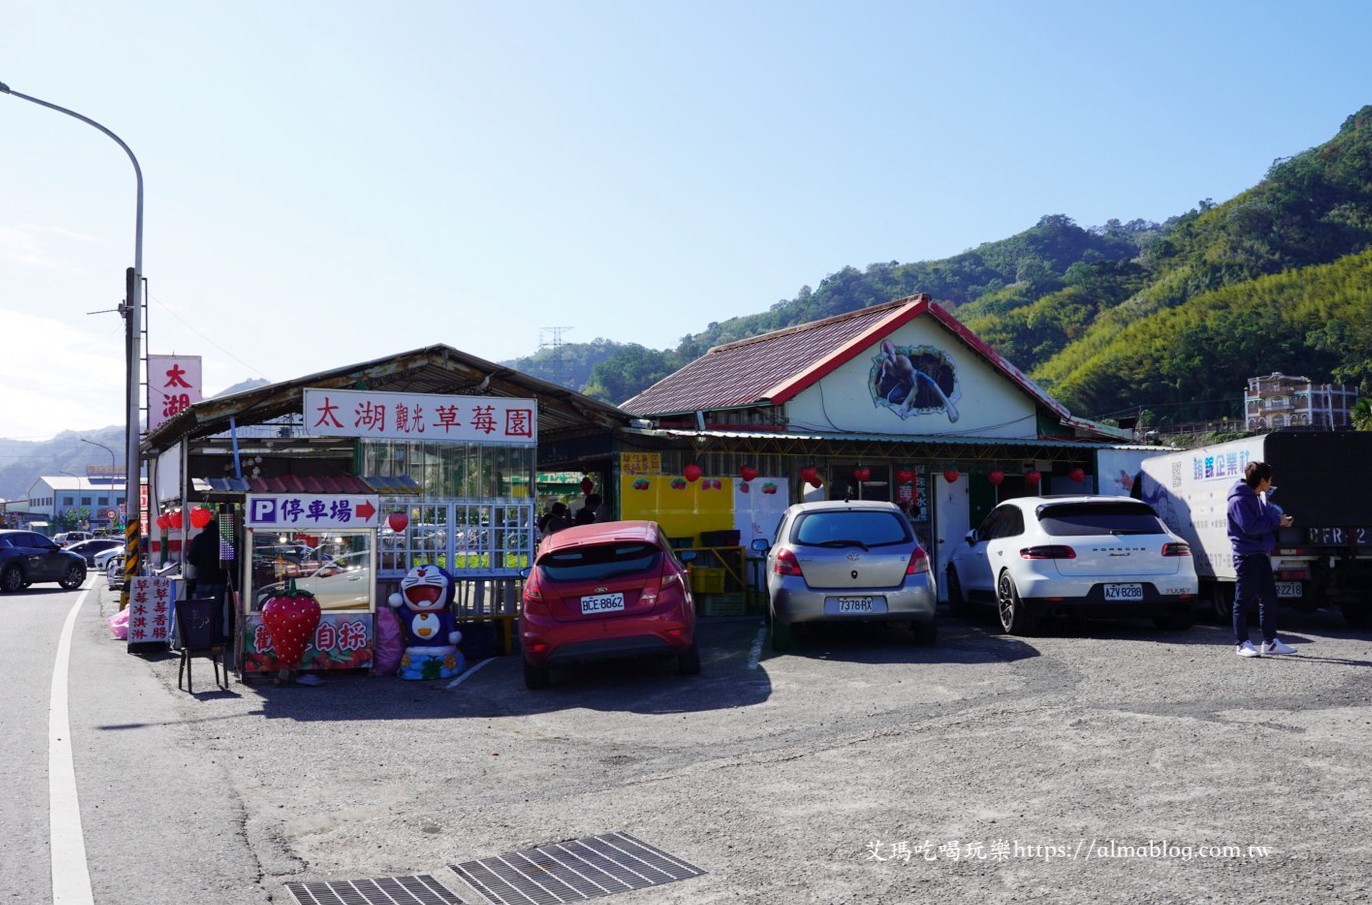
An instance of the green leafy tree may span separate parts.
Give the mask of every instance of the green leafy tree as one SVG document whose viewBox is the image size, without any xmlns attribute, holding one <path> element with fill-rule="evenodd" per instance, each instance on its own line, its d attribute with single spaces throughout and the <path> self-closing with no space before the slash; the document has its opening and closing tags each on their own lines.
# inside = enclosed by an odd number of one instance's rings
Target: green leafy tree
<svg viewBox="0 0 1372 905">
<path fill-rule="evenodd" d="M 1356 402 L 1351 415 L 1353 424 L 1356 429 L 1362 431 L 1372 430 L 1372 397 L 1362 396 Z"/>
<path fill-rule="evenodd" d="M 594 365 L 589 381 L 583 390 L 586 394 L 615 404 L 621 403 L 676 370 L 678 366 L 675 355 L 666 351 L 650 350 L 638 344 L 628 344 L 618 348 L 607 358 Z"/>
<path fill-rule="evenodd" d="M 88 524 L 91 514 L 90 507 L 74 507 L 65 510 L 55 518 L 58 530 L 63 531 L 79 530 L 83 524 Z"/>
</svg>

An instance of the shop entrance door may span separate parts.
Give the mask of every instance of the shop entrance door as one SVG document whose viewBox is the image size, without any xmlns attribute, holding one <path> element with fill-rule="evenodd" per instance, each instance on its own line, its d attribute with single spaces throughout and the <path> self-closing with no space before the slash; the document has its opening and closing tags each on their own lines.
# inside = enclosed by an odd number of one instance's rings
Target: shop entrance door
<svg viewBox="0 0 1372 905">
<path fill-rule="evenodd" d="M 933 552 L 940 601 L 947 601 L 946 574 L 947 563 L 969 529 L 969 476 L 963 472 L 952 484 L 939 475 L 929 483 L 938 487 L 935 495 L 935 548 Z"/>
</svg>

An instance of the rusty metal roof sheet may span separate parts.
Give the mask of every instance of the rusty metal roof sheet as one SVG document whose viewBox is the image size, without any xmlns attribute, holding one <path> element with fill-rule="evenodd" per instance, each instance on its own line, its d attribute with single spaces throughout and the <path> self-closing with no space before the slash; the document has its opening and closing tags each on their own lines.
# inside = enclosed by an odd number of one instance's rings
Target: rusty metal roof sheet
<svg viewBox="0 0 1372 905">
<path fill-rule="evenodd" d="M 143 446 L 154 451 L 167 448 L 180 440 L 205 438 L 228 431 L 231 420 L 241 427 L 303 412 L 303 389 L 310 387 L 463 395 L 486 395 L 536 399 L 541 439 L 627 425 L 628 415 L 614 406 L 566 388 L 440 344 L 403 353 L 197 402 L 144 436 Z"/>
</svg>

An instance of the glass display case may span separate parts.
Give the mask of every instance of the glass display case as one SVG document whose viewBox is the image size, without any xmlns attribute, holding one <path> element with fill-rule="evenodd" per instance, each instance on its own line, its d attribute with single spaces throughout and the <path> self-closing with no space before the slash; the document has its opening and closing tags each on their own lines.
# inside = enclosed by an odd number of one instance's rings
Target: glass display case
<svg viewBox="0 0 1372 905">
<path fill-rule="evenodd" d="M 270 631 L 263 621 L 262 608 L 271 597 L 289 592 L 290 586 L 313 594 L 320 605 L 320 618 L 297 668 L 301 670 L 370 669 L 374 661 L 378 531 L 374 529 L 330 529 L 326 531 L 298 531 L 248 527 L 244 541 L 250 552 L 238 608 L 240 667 L 244 675 L 275 672 L 285 666 L 277 661 Z"/>
</svg>

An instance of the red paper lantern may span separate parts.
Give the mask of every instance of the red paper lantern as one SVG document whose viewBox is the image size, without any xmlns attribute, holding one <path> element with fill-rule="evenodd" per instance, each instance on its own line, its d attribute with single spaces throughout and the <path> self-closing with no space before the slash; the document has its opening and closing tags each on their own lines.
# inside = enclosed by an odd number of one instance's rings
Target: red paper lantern
<svg viewBox="0 0 1372 905">
<path fill-rule="evenodd" d="M 901 484 L 909 484 L 913 482 L 914 477 L 914 473 L 911 469 L 905 468 L 897 470 L 896 474 L 897 482 Z"/>
<path fill-rule="evenodd" d="M 823 481 L 816 471 L 812 470 L 812 475 L 808 478 L 808 482 L 813 488 L 818 488 L 823 485 Z"/>
<path fill-rule="evenodd" d="M 1079 483 L 1083 482 L 1086 474 L 1082 468 L 1078 467 L 1079 468 L 1074 468 L 1068 473 L 1068 477 L 1074 482 Z"/>
<path fill-rule="evenodd" d="M 213 514 L 211 510 L 202 506 L 192 510 L 190 517 L 192 526 L 197 530 L 205 528 L 213 518 Z"/>
<path fill-rule="evenodd" d="M 817 469 L 812 466 L 801 468 L 799 472 L 801 479 L 808 483 L 814 483 L 817 473 Z"/>
<path fill-rule="evenodd" d="M 594 487 L 594 484 L 592 480 L 589 476 L 584 476 L 579 485 L 583 495 L 589 495 L 592 491 Z"/>
<path fill-rule="evenodd" d="M 164 513 L 157 516 L 156 521 L 157 526 L 165 532 L 170 526 L 170 517 Z"/>
<path fill-rule="evenodd" d="M 959 476 L 958 470 L 954 468 L 944 469 L 943 475 L 948 483 L 952 483 L 956 482 Z"/>
<path fill-rule="evenodd" d="M 407 512 L 392 512 L 387 517 L 387 524 L 394 533 L 402 533 L 408 528 L 409 517 Z"/>
<path fill-rule="evenodd" d="M 1005 476 L 1003 470 L 997 469 L 989 472 L 988 475 L 988 480 L 994 485 L 1001 485 Z"/>
<path fill-rule="evenodd" d="M 853 477 L 860 482 L 866 482 L 870 477 L 871 473 L 869 468 L 860 466 L 853 470 Z"/>
<path fill-rule="evenodd" d="M 1027 485 L 1034 486 L 1038 485 L 1041 482 L 1042 476 L 1040 472 L 1036 470 L 1031 470 L 1024 475 L 1024 478 Z"/>
<path fill-rule="evenodd" d="M 685 466 L 682 473 L 688 482 L 695 482 L 702 476 L 703 472 L 699 465 L 691 463 Z"/>
<path fill-rule="evenodd" d="M 749 465 L 745 465 L 740 468 L 740 475 L 743 481 L 749 482 L 758 476 L 759 472 L 756 468 Z"/>
<path fill-rule="evenodd" d="M 180 530 L 183 524 L 182 513 L 180 509 L 177 509 L 170 512 L 168 516 L 170 527 L 175 530 Z"/>
</svg>

